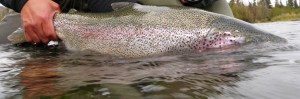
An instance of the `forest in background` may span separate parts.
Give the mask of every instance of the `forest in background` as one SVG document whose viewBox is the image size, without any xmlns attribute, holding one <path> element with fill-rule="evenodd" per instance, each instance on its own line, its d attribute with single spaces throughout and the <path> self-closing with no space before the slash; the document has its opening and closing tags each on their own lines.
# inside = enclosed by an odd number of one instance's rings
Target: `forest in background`
<svg viewBox="0 0 300 99">
<path fill-rule="evenodd" d="M 249 4 L 245 4 L 240 0 L 231 0 L 229 3 L 229 4 L 232 9 L 233 13 L 235 17 L 245 21 L 253 23 L 256 22 L 263 22 L 274 21 L 293 20 L 299 20 L 300 18 L 300 8 L 299 1 L 297 0 L 287 0 L 285 5 L 284 6 L 281 0 L 275 0 L 275 4 L 274 6 L 272 5 L 271 4 L 270 0 L 260 0 L 258 1 L 254 0 L 254 2 L 253 3 L 249 2 Z"/>
</svg>

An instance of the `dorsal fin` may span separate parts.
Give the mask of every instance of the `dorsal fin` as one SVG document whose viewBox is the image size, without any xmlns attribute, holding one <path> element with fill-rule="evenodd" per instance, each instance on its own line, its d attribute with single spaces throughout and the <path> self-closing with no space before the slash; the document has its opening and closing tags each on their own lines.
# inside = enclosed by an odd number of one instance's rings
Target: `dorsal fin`
<svg viewBox="0 0 300 99">
<path fill-rule="evenodd" d="M 135 3 L 131 2 L 114 2 L 116 3 L 112 3 L 111 6 L 114 11 L 125 9 L 131 8 Z"/>
</svg>

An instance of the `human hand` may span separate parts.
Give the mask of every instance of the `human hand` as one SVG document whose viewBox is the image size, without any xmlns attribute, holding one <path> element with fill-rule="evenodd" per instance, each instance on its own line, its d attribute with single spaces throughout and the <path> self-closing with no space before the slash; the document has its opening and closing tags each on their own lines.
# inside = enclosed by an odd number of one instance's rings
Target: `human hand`
<svg viewBox="0 0 300 99">
<path fill-rule="evenodd" d="M 51 40 L 58 40 L 58 38 L 56 34 L 55 33 L 53 23 L 53 17 L 55 13 L 60 12 L 60 8 L 59 5 L 51 0 L 28 0 L 21 10 L 21 18 L 23 27 L 25 31 L 25 38 L 28 42 L 41 43 L 39 42 L 47 43 Z"/>
</svg>

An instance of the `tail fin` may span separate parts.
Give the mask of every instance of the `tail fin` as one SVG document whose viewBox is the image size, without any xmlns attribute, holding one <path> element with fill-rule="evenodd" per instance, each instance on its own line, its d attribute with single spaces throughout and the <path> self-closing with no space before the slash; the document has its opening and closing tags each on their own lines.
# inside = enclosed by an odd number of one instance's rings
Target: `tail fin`
<svg viewBox="0 0 300 99">
<path fill-rule="evenodd" d="M 27 42 L 26 41 L 24 34 L 24 30 L 22 28 L 18 28 L 17 30 L 12 33 L 12 34 L 7 37 L 7 38 L 11 43 L 16 44 Z"/>
</svg>

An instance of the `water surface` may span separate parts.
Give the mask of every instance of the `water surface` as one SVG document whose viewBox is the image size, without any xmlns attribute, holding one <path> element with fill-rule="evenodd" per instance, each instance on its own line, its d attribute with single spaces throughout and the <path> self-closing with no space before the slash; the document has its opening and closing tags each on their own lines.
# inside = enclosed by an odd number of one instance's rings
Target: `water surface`
<svg viewBox="0 0 300 99">
<path fill-rule="evenodd" d="M 18 47 L 7 44 L 0 45 L 0 98 L 7 99 L 17 99 L 21 98 L 26 99 L 33 99 L 37 98 L 46 99 L 52 98 L 73 99 L 171 99 L 226 99 L 239 98 L 246 99 L 298 99 L 300 88 L 300 52 L 299 48 L 300 36 L 300 21 L 290 21 L 286 22 L 279 22 L 255 24 L 255 26 L 287 39 L 289 43 L 277 46 L 276 48 L 269 46 L 264 46 L 260 48 L 244 50 L 217 51 L 195 54 L 175 55 L 133 59 L 123 59 L 106 56 L 90 52 L 69 52 L 59 47 L 40 47 L 26 46 Z"/>
</svg>

